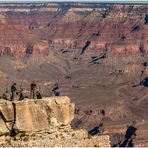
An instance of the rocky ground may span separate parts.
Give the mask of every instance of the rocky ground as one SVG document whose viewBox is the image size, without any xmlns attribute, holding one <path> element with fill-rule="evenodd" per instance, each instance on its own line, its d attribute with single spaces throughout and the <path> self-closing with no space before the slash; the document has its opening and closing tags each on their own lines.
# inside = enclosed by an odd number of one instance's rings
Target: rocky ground
<svg viewBox="0 0 148 148">
<path fill-rule="evenodd" d="M 106 147 L 110 147 L 110 143 L 109 136 L 107 135 L 97 136 L 91 137 L 93 136 L 89 135 L 87 131 L 83 130 L 75 130 L 71 129 L 71 127 L 64 126 L 60 128 L 56 128 L 50 127 L 52 128 L 48 131 L 36 132 L 32 133 L 18 134 L 15 138 L 15 139 L 8 136 L 6 137 L 2 137 L 7 141 L 0 145 L 7 147 L 7 146 L 20 147 L 61 147 L 83 147 L 81 146 L 90 147 L 102 147 L 100 146 Z"/>
</svg>

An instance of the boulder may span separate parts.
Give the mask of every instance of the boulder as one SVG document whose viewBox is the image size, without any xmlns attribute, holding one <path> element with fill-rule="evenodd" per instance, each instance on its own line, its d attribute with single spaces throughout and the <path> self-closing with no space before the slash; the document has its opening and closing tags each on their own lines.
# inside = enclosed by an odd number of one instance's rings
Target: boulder
<svg viewBox="0 0 148 148">
<path fill-rule="evenodd" d="M 22 101 L 16 101 L 12 102 L 8 101 L 3 101 L 0 105 L 1 118 L 0 119 L 0 131 L 3 132 L 8 132 L 12 128 L 14 127 L 20 131 L 24 131 L 31 132 L 44 130 L 49 129 L 50 126 L 54 127 L 55 126 L 67 125 L 70 124 L 74 117 L 74 104 L 70 103 L 70 99 L 67 97 L 61 96 L 63 97 L 47 97 L 40 100 L 28 99 L 26 99 Z"/>
</svg>

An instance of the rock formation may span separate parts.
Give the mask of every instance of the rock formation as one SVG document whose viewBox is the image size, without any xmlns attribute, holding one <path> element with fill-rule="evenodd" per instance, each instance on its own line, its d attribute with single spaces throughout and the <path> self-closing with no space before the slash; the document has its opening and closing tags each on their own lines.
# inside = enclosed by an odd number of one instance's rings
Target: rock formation
<svg viewBox="0 0 148 148">
<path fill-rule="evenodd" d="M 16 101 L 12 102 L 3 100 L 1 100 L 0 105 L 0 142 L 1 146 L 109 146 L 110 142 L 109 141 L 109 136 L 105 135 L 100 136 L 92 137 L 84 130 L 75 130 L 71 128 L 70 124 L 74 117 L 74 104 L 70 102 L 69 98 L 65 96 L 61 97 L 50 97 L 44 98 L 40 100 L 32 100 Z"/>
<path fill-rule="evenodd" d="M 54 5 L 50 3 L 48 4 L 23 4 L 16 4 L 12 5 L 0 4 L 0 40 L 1 46 L 10 48 L 12 53 L 16 55 L 21 54 L 25 54 L 25 48 L 28 43 L 34 44 L 34 49 L 38 52 L 44 54 L 48 53 L 48 48 L 56 50 L 58 48 L 67 48 L 76 51 L 83 47 L 86 41 L 91 41 L 91 45 L 88 49 L 88 51 L 102 51 L 106 46 L 110 47 L 111 51 L 108 51 L 110 56 L 114 54 L 120 55 L 129 54 L 135 54 L 140 53 L 139 46 L 141 41 L 143 41 L 144 47 L 147 53 L 147 34 L 143 31 L 147 29 L 147 15 L 148 5 L 116 5 L 108 4 L 104 5 L 98 4 L 78 4 L 80 3 L 73 4 L 63 3 Z M 4 51 L 0 48 L 1 56 Z"/>
<path fill-rule="evenodd" d="M 73 3 L 41 3 L 39 4 L 0 4 L 0 87 L 1 96 L 8 88 L 8 93 L 10 93 L 9 89 L 12 83 L 16 82 L 18 90 L 22 86 L 26 97 L 29 96 L 29 88 L 31 81 L 35 80 L 43 96 L 51 96 L 51 87 L 55 82 L 59 82 L 60 92 L 61 96 L 69 96 L 81 111 L 74 117 L 79 124 L 78 128 L 90 130 L 103 120 L 105 127 L 104 133 L 109 135 L 115 133 L 123 136 L 127 125 L 136 120 L 139 124 L 137 140 L 138 143 L 142 142 L 142 146 L 146 145 L 148 137 L 147 117 L 148 113 L 147 107 L 148 101 L 148 96 L 147 92 L 148 84 L 147 80 L 148 74 L 148 36 L 147 32 L 148 28 L 148 5 L 130 4 L 115 4 Z M 99 111 L 104 109 L 106 114 L 103 118 Z M 30 131 L 39 126 L 35 124 L 35 127 L 31 126 Z M 92 115 L 88 114 L 88 110 L 92 110 Z M 14 110 L 12 104 L 10 110 Z M 28 121 L 32 123 L 33 121 Z"/>
</svg>

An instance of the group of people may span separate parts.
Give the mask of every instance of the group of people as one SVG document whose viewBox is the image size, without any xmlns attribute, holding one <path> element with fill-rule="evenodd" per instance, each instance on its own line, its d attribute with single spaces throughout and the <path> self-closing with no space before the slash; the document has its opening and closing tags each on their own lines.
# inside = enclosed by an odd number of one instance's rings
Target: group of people
<svg viewBox="0 0 148 148">
<path fill-rule="evenodd" d="M 23 100 L 25 98 L 23 88 L 22 88 L 18 91 L 16 87 L 16 83 L 12 83 L 14 84 L 11 86 L 11 96 L 10 100 L 13 101 L 14 101 L 15 95 L 18 95 L 19 96 L 19 100 Z M 30 98 L 35 99 L 35 98 L 40 99 L 42 99 L 42 97 L 39 91 L 37 91 L 37 84 L 33 81 L 30 86 Z"/>
<path fill-rule="evenodd" d="M 25 97 L 26 99 L 26 96 L 24 94 L 24 90 L 25 89 L 21 88 L 18 90 L 16 86 L 16 83 L 13 83 L 10 89 L 11 92 L 10 101 L 14 101 L 14 99 L 16 96 L 16 94 L 19 100 L 24 100 Z M 37 90 L 37 84 L 33 81 L 30 86 L 30 98 L 32 99 L 36 99 L 34 98 L 38 99 L 42 99 L 42 96 L 39 90 Z M 54 96 L 58 96 L 60 95 L 58 83 L 55 83 L 52 88 L 52 95 Z M 7 88 L 6 91 L 3 95 L 2 98 L 6 100 L 9 100 L 9 96 L 8 98 L 9 94 Z"/>
</svg>

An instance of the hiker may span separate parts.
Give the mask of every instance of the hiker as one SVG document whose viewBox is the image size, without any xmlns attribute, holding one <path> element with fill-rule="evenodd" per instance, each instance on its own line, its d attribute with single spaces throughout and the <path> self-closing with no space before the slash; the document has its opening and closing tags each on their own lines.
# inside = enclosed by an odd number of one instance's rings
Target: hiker
<svg viewBox="0 0 148 148">
<path fill-rule="evenodd" d="M 35 96 L 35 91 L 37 87 L 37 86 L 34 81 L 31 83 L 31 85 L 30 98 L 33 98 L 34 100 Z"/>
<path fill-rule="evenodd" d="M 42 99 L 42 97 L 39 91 L 37 91 L 36 94 L 37 99 Z"/>
<path fill-rule="evenodd" d="M 25 96 L 24 98 L 23 88 L 22 87 L 19 93 L 19 100 L 24 100 Z"/>
<path fill-rule="evenodd" d="M 11 101 L 14 101 L 15 94 L 17 90 L 16 87 L 16 83 L 13 83 L 12 87 L 11 85 Z"/>
<path fill-rule="evenodd" d="M 53 96 L 59 96 L 60 95 L 58 83 L 55 83 L 52 90 L 53 94 Z"/>
</svg>

